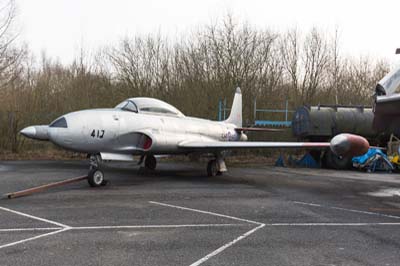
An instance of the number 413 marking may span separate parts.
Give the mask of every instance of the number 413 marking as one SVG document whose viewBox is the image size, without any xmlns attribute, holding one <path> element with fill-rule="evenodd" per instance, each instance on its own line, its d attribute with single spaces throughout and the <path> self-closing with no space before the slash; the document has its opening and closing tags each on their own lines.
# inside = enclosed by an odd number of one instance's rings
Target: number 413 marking
<svg viewBox="0 0 400 266">
<path fill-rule="evenodd" d="M 97 130 L 93 129 L 91 133 L 91 137 L 96 138 L 100 138 L 100 139 L 104 137 L 105 131 L 106 130 Z"/>
</svg>

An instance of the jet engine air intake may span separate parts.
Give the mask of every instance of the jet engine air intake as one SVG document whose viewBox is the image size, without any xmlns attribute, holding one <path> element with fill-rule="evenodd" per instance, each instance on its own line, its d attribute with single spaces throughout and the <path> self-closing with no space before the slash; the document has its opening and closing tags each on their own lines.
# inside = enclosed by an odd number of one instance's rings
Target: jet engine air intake
<svg viewBox="0 0 400 266">
<path fill-rule="evenodd" d="M 139 141 L 137 147 L 142 149 L 146 151 L 150 149 L 151 148 L 153 143 L 152 139 L 148 136 L 144 134 L 139 134 L 141 135 L 139 139 Z"/>
</svg>

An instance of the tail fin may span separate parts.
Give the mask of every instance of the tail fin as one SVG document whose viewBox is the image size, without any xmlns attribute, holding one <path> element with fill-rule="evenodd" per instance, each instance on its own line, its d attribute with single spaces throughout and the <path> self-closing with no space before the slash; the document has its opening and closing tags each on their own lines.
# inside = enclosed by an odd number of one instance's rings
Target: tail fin
<svg viewBox="0 0 400 266">
<path fill-rule="evenodd" d="M 234 124 L 235 125 L 238 127 L 242 127 L 242 96 L 240 88 L 238 87 L 236 90 L 234 97 L 233 103 L 231 109 L 230 115 L 226 121 L 225 119 L 225 122 Z"/>
</svg>

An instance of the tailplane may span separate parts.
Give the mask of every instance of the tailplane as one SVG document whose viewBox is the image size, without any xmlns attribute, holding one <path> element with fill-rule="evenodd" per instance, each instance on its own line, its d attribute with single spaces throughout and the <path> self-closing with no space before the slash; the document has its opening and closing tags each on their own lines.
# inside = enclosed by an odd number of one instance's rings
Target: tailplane
<svg viewBox="0 0 400 266">
<path fill-rule="evenodd" d="M 224 121 L 227 123 L 231 123 L 237 126 L 238 127 L 242 127 L 242 96 L 240 88 L 238 87 L 236 90 L 234 97 L 233 103 L 232 105 L 230 114 L 227 120 Z"/>
</svg>

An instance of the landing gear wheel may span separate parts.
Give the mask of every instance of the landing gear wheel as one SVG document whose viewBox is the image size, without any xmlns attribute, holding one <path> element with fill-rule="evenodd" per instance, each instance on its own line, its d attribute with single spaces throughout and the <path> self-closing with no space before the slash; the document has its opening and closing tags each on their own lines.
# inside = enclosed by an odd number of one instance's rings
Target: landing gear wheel
<svg viewBox="0 0 400 266">
<path fill-rule="evenodd" d="M 207 165 L 207 174 L 209 177 L 213 177 L 217 175 L 218 175 L 219 171 L 218 172 L 217 161 L 215 160 L 210 160 Z"/>
<path fill-rule="evenodd" d="M 351 169 L 352 167 L 352 157 L 348 156 L 346 157 L 338 156 L 335 154 L 329 149 L 327 149 L 324 154 L 323 158 L 323 166 L 330 169 L 342 170 Z"/>
<path fill-rule="evenodd" d="M 87 177 L 88 182 L 91 187 L 96 187 L 103 186 L 107 184 L 107 182 L 104 178 L 104 174 L 101 170 L 97 168 L 93 168 L 92 170 L 91 168 L 88 174 L 88 179 Z"/>
<path fill-rule="evenodd" d="M 151 170 L 155 170 L 156 168 L 157 163 L 156 158 L 152 155 L 148 155 L 147 157 L 146 155 L 145 164 L 145 168 Z"/>
</svg>

